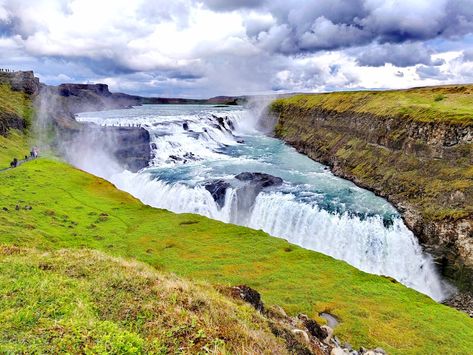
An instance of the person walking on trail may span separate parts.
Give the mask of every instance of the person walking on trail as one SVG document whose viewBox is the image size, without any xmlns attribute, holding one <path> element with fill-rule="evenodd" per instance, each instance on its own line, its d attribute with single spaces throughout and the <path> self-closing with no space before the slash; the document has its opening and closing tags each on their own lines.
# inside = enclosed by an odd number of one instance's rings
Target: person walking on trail
<svg viewBox="0 0 473 355">
<path fill-rule="evenodd" d="M 16 158 L 15 157 L 11 163 L 10 162 L 10 167 L 13 168 L 17 167 L 18 165 L 18 159 Z"/>
<path fill-rule="evenodd" d="M 39 154 L 39 149 L 37 147 L 33 147 L 30 153 L 31 157 L 33 158 L 37 158 Z"/>
</svg>

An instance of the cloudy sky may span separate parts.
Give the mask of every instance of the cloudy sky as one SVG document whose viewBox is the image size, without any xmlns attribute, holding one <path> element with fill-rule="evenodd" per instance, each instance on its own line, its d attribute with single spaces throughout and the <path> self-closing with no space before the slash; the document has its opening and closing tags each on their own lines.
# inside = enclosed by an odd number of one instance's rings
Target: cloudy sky
<svg viewBox="0 0 473 355">
<path fill-rule="evenodd" d="M 279 92 L 313 92 L 367 88 L 398 88 L 445 83 L 473 82 L 473 0 L 180 0 L 0 0 L 0 66 L 13 69 L 33 69 L 44 83 L 55 84 L 66 82 L 105 82 L 115 91 L 160 96 L 205 97 L 224 94 L 231 95 Z"/>
</svg>

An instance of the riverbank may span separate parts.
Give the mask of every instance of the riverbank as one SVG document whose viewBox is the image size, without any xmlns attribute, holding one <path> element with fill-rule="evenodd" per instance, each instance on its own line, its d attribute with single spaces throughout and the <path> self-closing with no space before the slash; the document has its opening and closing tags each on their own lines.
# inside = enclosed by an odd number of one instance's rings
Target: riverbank
<svg viewBox="0 0 473 355">
<path fill-rule="evenodd" d="M 473 151 L 473 106 L 468 98 L 473 91 L 473 86 L 461 86 L 423 88 L 399 91 L 377 92 L 356 92 L 304 95 L 299 95 L 274 101 L 271 108 L 277 119 L 275 134 L 307 156 L 330 166 L 335 174 L 348 179 L 385 197 L 397 207 L 409 227 L 416 235 L 424 246 L 435 258 L 442 273 L 462 289 L 469 290 L 473 287 Z"/>
</svg>

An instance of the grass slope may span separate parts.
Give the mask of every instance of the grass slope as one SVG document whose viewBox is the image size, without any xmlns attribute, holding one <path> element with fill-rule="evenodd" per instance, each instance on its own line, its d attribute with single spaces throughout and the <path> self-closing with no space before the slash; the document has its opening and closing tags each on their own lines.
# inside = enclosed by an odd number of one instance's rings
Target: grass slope
<svg viewBox="0 0 473 355">
<path fill-rule="evenodd" d="M 383 116 L 398 116 L 408 119 L 424 122 L 447 122 L 473 125 L 473 85 L 452 85 L 435 87 L 415 88 L 406 90 L 384 91 L 371 91 L 337 92 L 322 94 L 303 94 L 285 98 L 281 102 L 298 106 L 304 109 L 309 109 L 314 107 L 341 112 L 368 113 Z"/>
<path fill-rule="evenodd" d="M 0 174 L 1 207 L 8 210 L 0 210 L 0 243 L 39 248 L 45 250 L 64 248 L 93 248 L 117 256 L 132 257 L 144 262 L 161 271 L 173 272 L 178 275 L 215 284 L 247 284 L 261 292 L 266 303 L 282 305 L 289 313 L 304 312 L 316 317 L 319 311 L 329 310 L 342 321 L 336 332 L 340 337 L 355 346 L 380 346 L 395 354 L 441 353 L 446 354 L 468 354 L 473 348 L 473 320 L 458 311 L 436 303 L 425 296 L 387 279 L 363 273 L 345 263 L 317 253 L 302 249 L 287 242 L 247 228 L 225 224 L 202 217 L 188 214 L 175 214 L 145 206 L 129 195 L 116 189 L 113 185 L 58 161 L 41 159 Z"/>
<path fill-rule="evenodd" d="M 152 353 L 156 354 L 177 353 L 195 353 L 199 352 L 253 354 L 273 353 L 282 354 L 287 353 L 284 344 L 272 334 L 263 317 L 248 305 L 238 304 L 226 298 L 205 284 L 197 284 L 157 272 L 145 264 L 113 258 L 102 253 L 88 250 L 76 251 L 63 250 L 45 254 L 36 250 L 0 247 L 0 346 L 0 353 L 35 353 L 39 354 L 78 353 L 115 354 Z"/>
</svg>

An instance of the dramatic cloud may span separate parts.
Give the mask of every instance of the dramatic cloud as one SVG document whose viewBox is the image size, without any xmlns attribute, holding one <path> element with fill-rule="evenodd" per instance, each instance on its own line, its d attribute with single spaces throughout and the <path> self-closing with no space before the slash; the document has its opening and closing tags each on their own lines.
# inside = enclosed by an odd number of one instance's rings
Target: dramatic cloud
<svg viewBox="0 0 473 355">
<path fill-rule="evenodd" d="M 374 67 L 384 66 L 387 62 L 398 67 L 406 67 L 413 66 L 417 64 L 434 65 L 440 65 L 444 63 L 444 61 L 440 59 L 433 60 L 432 56 L 434 52 L 421 43 L 407 43 L 403 44 L 389 44 L 368 46 L 362 49 L 360 54 L 357 57 L 359 64 L 365 66 L 376 66 Z"/>
<path fill-rule="evenodd" d="M 265 1 L 263 0 L 235 0 L 231 1 L 225 0 L 204 0 L 203 3 L 211 9 L 217 11 L 231 11 L 239 9 L 248 8 L 256 8 L 261 6 Z"/>
<path fill-rule="evenodd" d="M 0 66 L 16 69 L 34 69 L 44 81 L 55 84 L 62 81 L 107 82 L 115 90 L 152 95 L 207 96 L 222 94 L 259 93 L 277 91 L 306 91 L 343 90 L 353 88 L 383 88 L 470 81 L 473 52 L 473 7 L 470 0 L 247 0 L 234 1 L 214 0 L 100 0 L 0 0 Z"/>
</svg>

